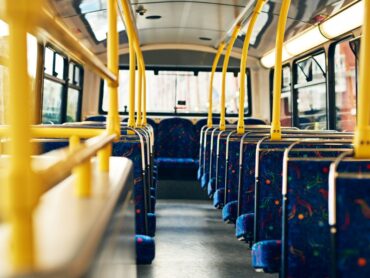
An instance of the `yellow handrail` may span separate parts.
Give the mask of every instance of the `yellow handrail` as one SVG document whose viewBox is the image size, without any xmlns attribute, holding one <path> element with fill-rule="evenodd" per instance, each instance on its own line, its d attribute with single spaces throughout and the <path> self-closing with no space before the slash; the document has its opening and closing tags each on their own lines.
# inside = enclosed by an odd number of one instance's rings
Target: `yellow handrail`
<svg viewBox="0 0 370 278">
<path fill-rule="evenodd" d="M 237 38 L 238 34 L 240 30 L 240 24 L 236 25 L 234 29 L 228 45 L 226 51 L 226 53 L 224 59 L 222 73 L 222 88 L 220 104 L 221 111 L 220 112 L 220 129 L 221 131 L 225 130 L 226 126 L 225 111 L 226 88 L 226 76 L 229 60 L 233 46 Z"/>
<path fill-rule="evenodd" d="M 145 66 L 144 64 L 143 77 L 143 94 L 142 111 L 143 111 L 142 124 L 143 127 L 147 126 L 147 115 L 146 108 L 147 110 L 146 100 L 147 102 L 146 93 L 147 93 L 146 88 L 146 75 Z"/>
<path fill-rule="evenodd" d="M 370 8 L 370 4 L 368 0 L 364 1 L 364 20 L 362 28 L 361 50 L 360 53 L 360 66 L 358 106 L 358 121 L 355 132 L 354 144 L 355 156 L 357 158 L 370 158 L 370 125 L 369 127 L 370 111 L 369 107 L 370 99 L 370 84 L 367 79 L 370 73 Z"/>
<path fill-rule="evenodd" d="M 138 72 L 138 89 L 137 108 L 137 112 L 136 125 L 137 127 L 141 127 L 142 119 L 142 99 L 143 75 L 143 71 L 142 62 L 139 58 Z M 139 55 L 137 56 L 139 57 Z"/>
<path fill-rule="evenodd" d="M 280 111 L 281 96 L 282 68 L 282 56 L 284 37 L 287 18 L 291 0 L 283 0 L 280 12 L 277 30 L 276 43 L 276 49 L 275 64 L 274 75 L 273 98 L 273 111 L 271 128 L 270 132 L 271 136 L 271 140 L 281 140 L 281 134 Z"/>
<path fill-rule="evenodd" d="M 220 43 L 219 47 L 213 62 L 211 75 L 210 78 L 209 96 L 209 100 L 208 115 L 207 126 L 210 128 L 212 128 L 213 124 L 213 118 L 212 120 L 213 114 L 213 85 L 214 75 L 217 68 L 218 63 L 221 55 L 225 47 L 225 43 L 223 42 L 221 43 Z"/>
<path fill-rule="evenodd" d="M 246 82 L 246 73 L 247 61 L 249 46 L 254 27 L 258 17 L 263 7 L 267 0 L 258 0 L 249 23 L 245 38 L 243 45 L 242 53 L 242 57 L 240 63 L 240 82 L 239 105 L 239 111 L 237 129 L 237 134 L 242 134 L 245 132 L 244 113 L 245 92 Z"/>
</svg>

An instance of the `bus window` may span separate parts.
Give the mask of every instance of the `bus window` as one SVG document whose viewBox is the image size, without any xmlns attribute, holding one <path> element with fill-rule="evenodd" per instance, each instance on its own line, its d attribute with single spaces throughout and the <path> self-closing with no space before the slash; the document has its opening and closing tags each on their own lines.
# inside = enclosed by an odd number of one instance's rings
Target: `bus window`
<svg viewBox="0 0 370 278">
<path fill-rule="evenodd" d="M 322 130 L 327 128 L 327 100 L 326 77 L 326 70 L 325 53 L 319 53 L 308 57 L 303 60 L 297 61 L 294 66 L 296 73 L 296 82 L 294 86 L 297 98 L 297 111 L 298 109 L 297 121 L 298 127 L 304 129 L 318 129 Z"/>
<path fill-rule="evenodd" d="M 155 72 L 151 70 L 146 70 L 147 86 L 147 111 L 150 113 L 162 113 L 171 114 L 175 113 L 188 114 L 204 114 L 208 112 L 208 92 L 209 88 L 210 72 L 199 72 L 195 75 L 193 71 L 161 71 Z M 238 114 L 239 84 L 239 76 L 235 76 L 234 72 L 228 72 L 226 78 L 227 85 L 226 98 L 227 102 L 226 107 L 227 114 Z M 124 113 L 128 113 L 129 81 L 129 70 L 120 70 L 120 84 L 119 111 Z M 221 76 L 221 72 L 216 72 L 214 77 L 213 108 L 213 113 L 220 113 L 220 106 L 219 102 L 220 98 Z M 245 103 L 245 114 L 250 114 L 249 104 L 250 102 L 250 93 L 248 81 L 249 77 L 248 75 Z M 107 86 L 103 88 L 102 109 L 105 113 L 108 108 Z"/>
<path fill-rule="evenodd" d="M 42 122 L 46 124 L 57 124 L 65 122 L 71 122 L 80 120 L 80 111 L 82 88 L 82 68 L 73 62 L 67 63 L 67 57 L 63 56 L 52 49 L 46 46 L 45 51 L 44 78 L 44 82 L 42 106 Z"/>
<path fill-rule="evenodd" d="M 287 66 L 283 66 L 282 73 L 282 79 L 281 102 L 281 115 L 280 119 L 281 123 L 282 126 L 291 127 L 293 123 L 292 122 L 292 107 L 291 84 L 291 74 L 290 65 L 285 65 Z M 272 117 L 272 112 L 273 92 L 274 72 L 272 69 L 271 73 L 270 78 L 270 89 L 271 94 L 270 98 L 271 112 L 271 119 Z"/>
<path fill-rule="evenodd" d="M 351 48 L 349 39 L 336 44 L 334 52 L 335 87 L 336 119 L 336 129 L 340 131 L 353 131 L 356 124 L 356 104 L 357 88 L 356 84 L 357 76 L 357 66 L 356 57 Z"/>
</svg>

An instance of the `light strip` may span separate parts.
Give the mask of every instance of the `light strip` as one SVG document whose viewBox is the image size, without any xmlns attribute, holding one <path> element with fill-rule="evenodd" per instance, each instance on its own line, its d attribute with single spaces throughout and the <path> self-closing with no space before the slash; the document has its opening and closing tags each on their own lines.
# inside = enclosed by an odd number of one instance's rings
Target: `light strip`
<svg viewBox="0 0 370 278">
<path fill-rule="evenodd" d="M 348 32 L 361 26 L 363 21 L 364 7 L 363 1 L 360 1 L 355 4 L 329 18 L 320 24 L 301 33 L 284 43 L 283 52 L 283 62 L 306 51 L 322 44 L 329 40 Z M 265 54 L 260 60 L 262 65 L 267 68 L 274 66 L 275 60 L 275 48 Z"/>
</svg>

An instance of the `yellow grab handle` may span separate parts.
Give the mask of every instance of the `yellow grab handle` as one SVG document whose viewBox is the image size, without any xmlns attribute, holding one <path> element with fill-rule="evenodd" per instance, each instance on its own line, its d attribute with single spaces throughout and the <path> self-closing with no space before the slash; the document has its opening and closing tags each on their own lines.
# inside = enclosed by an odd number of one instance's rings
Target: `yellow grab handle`
<svg viewBox="0 0 370 278">
<path fill-rule="evenodd" d="M 237 129 L 237 134 L 242 134 L 245 132 L 244 115 L 245 90 L 246 84 L 246 72 L 248 52 L 251 38 L 255 24 L 257 20 L 258 16 L 267 0 L 258 0 L 258 1 L 254 10 L 247 30 L 246 35 L 243 46 L 242 52 L 242 56 L 240 64 L 240 83 L 239 106 L 239 111 Z"/>
<path fill-rule="evenodd" d="M 144 128 L 147 124 L 147 119 L 146 108 L 147 110 L 146 103 L 146 79 L 145 64 L 142 66 L 144 67 L 143 72 L 143 94 L 142 109 L 143 113 L 142 118 L 142 125 Z"/>
<path fill-rule="evenodd" d="M 224 59 L 222 73 L 222 87 L 220 105 L 221 110 L 220 111 L 220 129 L 221 131 L 225 130 L 226 126 L 225 111 L 226 88 L 226 76 L 229 60 L 233 46 L 237 38 L 238 34 L 240 30 L 240 25 L 236 25 L 234 29 L 228 46 L 226 52 Z"/>
<path fill-rule="evenodd" d="M 209 97 L 208 117 L 207 124 L 208 128 L 212 128 L 213 124 L 212 118 L 213 110 L 213 85 L 214 75 L 217 68 L 218 63 L 221 55 L 224 49 L 225 45 L 225 43 L 224 42 L 220 43 L 220 44 L 214 60 L 213 62 L 211 75 L 210 78 Z"/>
<path fill-rule="evenodd" d="M 138 64 L 139 62 L 138 69 L 138 92 L 137 111 L 136 127 L 141 127 L 142 119 L 142 91 L 143 73 L 142 61 L 139 57 L 141 56 L 139 54 L 138 56 L 139 59 Z"/>
<path fill-rule="evenodd" d="M 286 23 L 291 0 L 283 0 L 280 12 L 277 30 L 276 43 L 276 51 L 275 64 L 274 75 L 273 98 L 273 110 L 271 130 L 270 132 L 271 136 L 271 140 L 281 140 L 281 134 L 280 111 L 281 96 L 282 68 L 282 54 Z"/>
<path fill-rule="evenodd" d="M 369 0 L 364 0 L 364 22 L 362 28 L 361 50 L 360 53 L 360 66 L 358 106 L 358 121 L 355 132 L 354 144 L 355 156 L 357 158 L 370 158 L 370 128 L 369 124 L 370 112 L 369 106 L 370 100 L 370 84 L 367 79 L 370 73 L 369 67 L 370 63 L 370 4 Z"/>
</svg>

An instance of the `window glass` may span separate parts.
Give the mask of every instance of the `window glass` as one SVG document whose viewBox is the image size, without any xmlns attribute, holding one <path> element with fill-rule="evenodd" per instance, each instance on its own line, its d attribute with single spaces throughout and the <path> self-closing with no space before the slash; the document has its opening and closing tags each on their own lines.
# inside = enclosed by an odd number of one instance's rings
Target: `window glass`
<svg viewBox="0 0 370 278">
<path fill-rule="evenodd" d="M 64 59 L 66 59 L 62 56 L 56 53 L 55 60 L 55 77 L 59 77 L 57 78 L 62 79 L 64 78 Z"/>
<path fill-rule="evenodd" d="M 73 122 L 77 121 L 77 117 L 79 100 L 79 94 L 80 92 L 78 90 L 71 88 L 68 89 L 67 106 L 67 110 L 66 121 L 69 122 Z"/>
<path fill-rule="evenodd" d="M 53 68 L 54 52 L 49 48 L 45 48 L 45 54 L 44 69 L 45 73 L 50 74 L 48 75 L 53 75 Z"/>
<path fill-rule="evenodd" d="M 152 71 L 146 71 L 147 85 L 147 111 L 155 113 L 189 113 L 207 113 L 209 105 L 208 99 L 209 83 L 211 72 L 200 72 L 195 76 L 194 72 L 180 71 L 159 71 L 157 75 Z M 226 109 L 227 113 L 232 114 L 238 113 L 239 87 L 239 76 L 235 78 L 234 73 L 228 72 L 226 78 Z M 129 72 L 126 70 L 120 70 L 120 77 L 119 100 L 119 108 L 120 112 L 128 112 L 129 86 Z M 213 90 L 213 113 L 220 113 L 220 100 L 222 75 L 221 72 L 216 72 L 214 77 Z M 108 100 L 107 87 L 104 85 L 102 109 L 108 111 Z M 248 113 L 248 92 L 245 98 L 245 113 Z"/>
<path fill-rule="evenodd" d="M 356 126 L 356 103 L 357 89 L 356 85 L 357 73 L 357 67 L 356 58 L 350 46 L 349 41 L 343 41 L 335 46 L 334 58 L 335 68 L 335 92 L 336 114 L 336 128 L 340 131 L 354 131 L 354 127 Z"/>
<path fill-rule="evenodd" d="M 326 89 L 326 76 L 325 53 L 321 53 L 309 57 L 302 61 L 296 62 L 297 78 L 297 83 L 295 87 L 297 94 L 298 122 L 298 127 L 305 129 L 327 129 L 327 102 L 326 98 L 327 94 Z"/>
<path fill-rule="evenodd" d="M 43 98 L 42 115 L 42 123 L 61 123 L 62 117 L 61 119 L 62 97 L 63 86 L 62 84 L 50 81 L 47 79 L 45 79 L 44 82 Z"/>
</svg>

